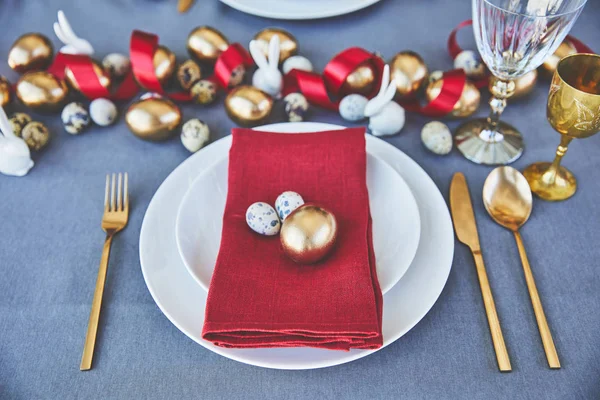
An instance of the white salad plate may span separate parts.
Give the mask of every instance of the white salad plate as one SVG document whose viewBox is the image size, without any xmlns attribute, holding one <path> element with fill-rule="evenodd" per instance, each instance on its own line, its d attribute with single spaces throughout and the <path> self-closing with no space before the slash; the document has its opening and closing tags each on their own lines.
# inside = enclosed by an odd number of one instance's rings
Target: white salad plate
<svg viewBox="0 0 600 400">
<path fill-rule="evenodd" d="M 341 15 L 360 10 L 380 1 L 381 0 L 220 0 L 229 6 L 245 13 L 268 18 L 294 20 L 304 20 L 324 18 Z"/>
<path fill-rule="evenodd" d="M 163 313 L 173 324 L 190 338 L 210 350 L 231 359 L 257 366 L 282 369 L 306 369 L 326 367 L 346 363 L 366 356 L 378 350 L 352 350 L 347 352 L 309 348 L 243 349 L 230 349 L 218 347 L 201 338 L 207 293 L 189 273 L 181 258 L 176 241 L 176 222 L 179 208 L 185 195 L 201 172 L 227 157 L 231 142 L 231 135 L 217 141 L 191 156 L 173 171 L 160 186 L 149 205 L 142 225 L 140 237 L 140 259 L 143 276 L 153 298 Z M 367 152 L 388 164 L 402 177 L 410 189 L 418 206 L 421 225 L 421 232 L 417 252 L 410 266 L 402 278 L 384 297 L 382 330 L 385 347 L 404 335 L 426 315 L 440 295 L 450 272 L 454 248 L 454 236 L 450 216 L 445 201 L 433 181 L 410 157 L 391 145 L 375 137 L 367 136 Z M 316 123 L 282 123 L 259 128 L 279 132 L 308 132 L 339 129 L 336 125 Z"/>
<path fill-rule="evenodd" d="M 373 226 L 373 241 L 376 260 L 377 274 L 381 289 L 384 294 L 396 284 L 408 269 L 416 253 L 420 236 L 420 226 L 419 211 L 415 200 L 408 186 L 396 171 L 387 164 L 372 155 L 367 155 L 367 182 Z M 189 272 L 204 289 L 208 291 L 220 246 L 222 223 L 227 194 L 228 168 L 228 155 L 198 176 L 184 197 L 179 208 L 176 224 L 176 240 L 181 257 Z"/>
</svg>

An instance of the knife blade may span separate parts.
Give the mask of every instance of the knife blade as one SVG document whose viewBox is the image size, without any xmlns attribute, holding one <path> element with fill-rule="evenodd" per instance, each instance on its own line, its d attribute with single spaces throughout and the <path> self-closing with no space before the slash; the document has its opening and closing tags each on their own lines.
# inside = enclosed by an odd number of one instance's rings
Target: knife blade
<svg viewBox="0 0 600 400">
<path fill-rule="evenodd" d="M 504 340 L 491 289 L 488 279 L 481 251 L 474 212 L 467 183 L 464 174 L 460 173 L 455 173 L 451 182 L 450 189 L 450 207 L 456 233 L 458 240 L 465 244 L 470 248 L 475 261 L 476 269 L 485 309 L 496 355 L 499 370 L 503 372 L 508 372 L 512 371 L 509 357 Z"/>
<path fill-rule="evenodd" d="M 187 12 L 192 5 L 194 1 L 195 0 L 179 0 L 178 3 L 178 12 L 183 13 Z"/>
</svg>

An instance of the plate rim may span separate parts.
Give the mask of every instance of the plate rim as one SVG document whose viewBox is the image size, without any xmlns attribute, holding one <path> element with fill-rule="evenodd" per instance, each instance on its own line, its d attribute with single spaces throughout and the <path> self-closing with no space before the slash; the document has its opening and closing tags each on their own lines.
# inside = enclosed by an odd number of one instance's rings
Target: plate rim
<svg viewBox="0 0 600 400">
<path fill-rule="evenodd" d="M 348 14 L 368 7 L 382 0 L 364 0 L 360 2 L 358 1 L 350 6 L 341 9 L 337 11 L 333 11 L 321 13 L 315 12 L 311 13 L 295 14 L 296 15 L 280 11 L 271 11 L 268 7 L 264 10 L 259 8 L 253 7 L 237 0 L 219 0 L 223 3 L 232 8 L 244 13 L 266 18 L 288 20 L 306 20 L 323 19 Z"/>
</svg>

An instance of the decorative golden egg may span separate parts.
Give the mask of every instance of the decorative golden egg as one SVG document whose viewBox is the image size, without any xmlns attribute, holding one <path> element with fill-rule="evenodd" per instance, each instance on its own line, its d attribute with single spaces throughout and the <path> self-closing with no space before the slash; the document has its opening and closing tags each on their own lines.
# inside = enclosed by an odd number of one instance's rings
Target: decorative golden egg
<svg viewBox="0 0 600 400">
<path fill-rule="evenodd" d="M 390 62 L 390 79 L 397 81 L 397 98 L 405 98 L 414 96 L 421 88 L 427 80 L 428 74 L 428 69 L 422 57 L 413 51 L 403 51 L 394 56 Z"/>
<path fill-rule="evenodd" d="M 6 106 L 10 102 L 12 98 L 11 93 L 11 85 L 9 81 L 4 77 L 0 75 L 0 107 L 2 107 Z"/>
<path fill-rule="evenodd" d="M 280 50 L 279 63 L 281 63 L 290 57 L 297 54 L 298 50 L 298 42 L 294 36 L 289 32 L 280 28 L 274 28 L 266 28 L 257 33 L 254 38 L 259 44 L 261 49 L 267 58 L 268 56 L 268 49 L 271 38 L 275 35 L 279 36 L 280 42 Z"/>
<path fill-rule="evenodd" d="M 181 112 L 178 106 L 168 99 L 160 97 L 147 97 L 132 104 L 127 111 L 125 118 L 128 127 L 134 135 L 142 139 L 150 141 L 160 141 L 170 138 L 177 130 L 181 122 L 182 116 Z"/>
<path fill-rule="evenodd" d="M 203 26 L 196 28 L 188 35 L 187 44 L 187 48 L 190 55 L 200 61 L 211 63 L 214 63 L 221 53 L 229 47 L 229 43 L 226 37 L 219 31 L 214 28 L 207 26 Z"/>
<path fill-rule="evenodd" d="M 201 68 L 195 61 L 191 60 L 187 60 L 178 67 L 177 72 L 177 79 L 180 85 L 184 90 L 188 90 L 198 81 L 202 78 Z"/>
<path fill-rule="evenodd" d="M 18 38 L 11 47 L 8 57 L 8 63 L 10 67 L 18 73 L 22 73 L 33 70 L 44 69 L 48 67 L 51 63 L 53 58 L 53 46 L 49 39 L 45 36 L 39 33 L 26 33 Z"/>
<path fill-rule="evenodd" d="M 235 123 L 241 126 L 256 126 L 264 123 L 269 117 L 273 107 L 273 100 L 269 95 L 253 86 L 242 85 L 232 90 L 225 99 L 225 108 L 228 115 Z"/>
<path fill-rule="evenodd" d="M 91 60 L 93 65 L 93 69 L 97 76 L 101 85 L 106 88 L 110 90 L 111 82 L 111 78 L 109 74 L 101 65 L 101 64 L 94 60 Z M 79 85 L 76 81 L 74 77 L 73 73 L 69 67 L 65 67 L 65 80 L 68 85 L 76 91 L 80 91 Z"/>
<path fill-rule="evenodd" d="M 176 59 L 175 55 L 171 50 L 164 46 L 160 45 L 156 50 L 153 57 L 153 63 L 155 71 L 156 76 L 161 84 L 165 84 L 173 75 L 175 71 L 176 67 Z"/>
<path fill-rule="evenodd" d="M 573 44 L 566 38 L 559 46 L 556 51 L 552 55 L 547 57 L 543 63 L 540 68 L 547 73 L 548 76 L 551 76 L 555 71 L 559 61 L 563 58 L 569 55 L 577 53 L 577 50 Z"/>
<path fill-rule="evenodd" d="M 455 104 L 453 109 L 449 115 L 458 118 L 467 117 L 476 112 L 480 104 L 481 96 L 479 89 L 473 84 L 467 81 L 464 87 L 459 101 Z M 443 78 L 435 81 L 430 82 L 426 90 L 426 96 L 429 102 L 435 99 L 440 94 L 444 79 Z"/>
<path fill-rule="evenodd" d="M 61 109 L 68 94 L 68 88 L 64 81 L 57 78 L 53 75 L 44 71 L 35 71 L 25 73 L 19 80 L 16 85 L 15 90 L 17 96 L 24 105 L 34 110 L 42 112 L 53 112 Z"/>
<path fill-rule="evenodd" d="M 333 249 L 336 241 L 338 228 L 335 216 L 329 211 L 321 207 L 309 204 L 300 206 L 285 218 L 282 225 L 280 233 L 280 240 L 284 253 L 297 263 L 306 264 L 316 263 L 326 257 Z"/>
<path fill-rule="evenodd" d="M 376 81 L 376 75 L 372 66 L 368 65 L 363 65 L 356 68 L 352 73 L 348 75 L 342 89 L 342 93 L 356 93 L 364 95 L 368 95 L 373 92 Z"/>
<path fill-rule="evenodd" d="M 514 80 L 515 88 L 511 98 L 516 98 L 523 97 L 530 93 L 534 88 L 537 82 L 538 76 L 538 70 L 533 70 L 519 78 Z M 492 88 L 496 84 L 497 78 L 493 77 L 490 80 L 489 87 Z"/>
</svg>

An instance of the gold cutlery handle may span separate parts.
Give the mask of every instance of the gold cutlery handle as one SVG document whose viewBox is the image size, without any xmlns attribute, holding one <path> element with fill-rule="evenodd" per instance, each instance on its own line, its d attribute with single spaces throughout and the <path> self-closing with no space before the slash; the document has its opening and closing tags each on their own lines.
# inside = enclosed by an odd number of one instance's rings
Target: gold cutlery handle
<svg viewBox="0 0 600 400">
<path fill-rule="evenodd" d="M 94 293 L 85 342 L 80 368 L 81 371 L 90 370 L 91 368 L 95 344 L 102 301 L 108 265 L 113 235 L 112 233 L 107 235 L 104 244 Z"/>
<path fill-rule="evenodd" d="M 504 340 L 492 293 L 489 283 L 482 255 L 480 250 L 472 250 L 477 272 L 485 309 L 487 317 L 498 364 L 499 370 L 503 372 L 509 372 L 512 370 L 510 360 Z"/>
<path fill-rule="evenodd" d="M 556 369 L 560 368 L 560 364 L 557 352 L 553 340 L 550 329 L 548 325 L 542 305 L 531 269 L 520 233 L 518 231 L 514 231 L 514 233 L 523 267 L 525 278 L 530 296 L 543 345 L 550 368 Z"/>
</svg>

